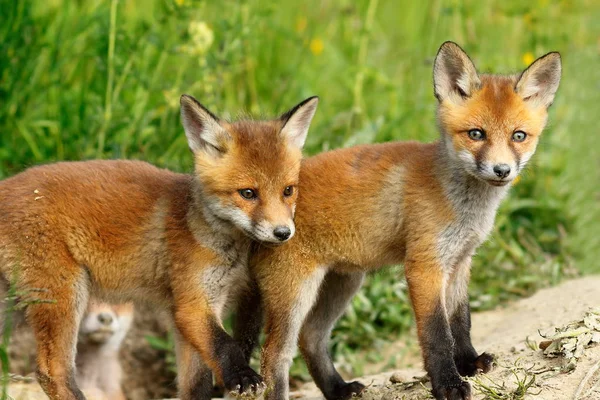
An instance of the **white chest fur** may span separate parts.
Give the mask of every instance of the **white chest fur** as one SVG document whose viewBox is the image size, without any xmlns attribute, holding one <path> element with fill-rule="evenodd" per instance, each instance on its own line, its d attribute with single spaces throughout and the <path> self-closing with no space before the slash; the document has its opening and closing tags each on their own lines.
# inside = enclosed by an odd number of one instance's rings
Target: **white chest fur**
<svg viewBox="0 0 600 400">
<path fill-rule="evenodd" d="M 443 267 L 452 270 L 467 257 L 471 256 L 476 248 L 484 241 L 492 230 L 496 212 L 500 202 L 507 192 L 507 187 L 493 187 L 485 183 L 467 177 L 452 182 L 445 187 L 447 196 L 453 206 L 455 217 L 450 224 L 445 227 L 439 235 L 437 243 L 438 257 Z"/>
<path fill-rule="evenodd" d="M 209 303 L 216 315 L 221 316 L 230 300 L 236 297 L 239 292 L 248 285 L 249 275 L 247 266 L 249 251 L 249 242 L 244 240 L 242 241 L 234 241 L 218 250 L 221 260 L 220 264 L 211 266 L 202 271 L 200 279 Z"/>
</svg>

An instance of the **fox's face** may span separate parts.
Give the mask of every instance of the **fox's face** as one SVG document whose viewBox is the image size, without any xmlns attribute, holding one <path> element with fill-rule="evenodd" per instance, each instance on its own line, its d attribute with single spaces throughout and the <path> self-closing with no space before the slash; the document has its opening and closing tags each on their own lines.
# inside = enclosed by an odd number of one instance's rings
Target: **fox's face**
<svg viewBox="0 0 600 400">
<path fill-rule="evenodd" d="M 92 342 L 98 344 L 103 344 L 110 341 L 117 345 L 121 342 L 130 328 L 133 318 L 133 305 L 129 303 L 124 304 L 114 305 L 99 302 L 94 300 L 90 300 L 87 311 L 82 320 L 80 325 L 79 334 L 80 340 Z"/>
<path fill-rule="evenodd" d="M 316 97 L 309 98 L 274 121 L 243 121 L 230 123 L 220 120 L 189 96 L 182 96 L 182 119 L 190 147 L 194 153 L 197 177 L 201 183 L 203 199 L 208 210 L 214 217 L 230 223 L 250 237 L 261 242 L 281 243 L 290 239 L 295 233 L 294 216 L 302 149 L 318 101 Z"/>
<path fill-rule="evenodd" d="M 551 105 L 560 80 L 561 70 L 560 57 L 558 53 L 550 53 L 540 58 L 521 74 L 512 76 L 488 75 L 478 75 L 472 62 L 464 52 L 455 43 L 447 42 L 441 47 L 435 62 L 434 73 L 435 94 L 439 101 L 438 115 L 444 142 L 451 158 L 469 174 L 494 186 L 503 186 L 509 183 L 520 173 L 534 153 L 540 136 L 547 120 L 547 108 Z"/>
</svg>

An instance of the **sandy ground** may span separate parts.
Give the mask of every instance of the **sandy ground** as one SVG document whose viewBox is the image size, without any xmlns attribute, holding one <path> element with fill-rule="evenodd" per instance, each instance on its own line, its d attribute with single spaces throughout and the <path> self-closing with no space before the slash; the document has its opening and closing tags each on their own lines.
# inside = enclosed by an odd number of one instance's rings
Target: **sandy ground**
<svg viewBox="0 0 600 400">
<path fill-rule="evenodd" d="M 600 277 L 587 277 L 566 282 L 556 287 L 542 290 L 530 297 L 492 311 L 474 314 L 472 336 L 474 345 L 480 352 L 486 351 L 496 355 L 498 364 L 490 374 L 477 376 L 475 380 L 488 387 L 495 387 L 498 393 L 503 393 L 505 397 L 486 397 L 481 386 L 474 382 L 474 399 L 520 399 L 553 400 L 574 399 L 574 395 L 585 376 L 590 373 L 590 377 L 577 398 L 583 400 L 600 400 L 600 370 L 593 374 L 593 367 L 600 363 L 600 345 L 589 347 L 578 361 L 575 370 L 568 373 L 560 372 L 560 367 L 565 364 L 565 360 L 560 358 L 549 359 L 543 355 L 541 350 L 534 350 L 530 347 L 533 342 L 536 348 L 543 339 L 539 334 L 552 331 L 553 327 L 563 326 L 574 320 L 582 318 L 591 307 L 600 307 Z M 431 398 L 428 390 L 429 386 L 418 383 L 407 389 L 407 384 L 392 384 L 389 379 L 393 374 L 397 380 L 405 382 L 415 381 L 415 377 L 423 377 L 425 372 L 417 367 L 362 377 L 357 379 L 369 387 L 363 394 L 363 400 L 411 400 Z M 322 399 L 318 390 L 311 382 L 292 394 L 297 399 Z M 516 389 L 516 379 L 530 381 L 534 376 L 535 382 L 523 397 L 510 397 L 510 393 Z M 591 390 L 595 384 L 595 390 Z"/>
<path fill-rule="evenodd" d="M 533 350 L 543 339 L 540 334 L 581 318 L 592 307 L 600 307 L 600 277 L 587 277 L 566 282 L 556 287 L 542 290 L 533 296 L 492 311 L 473 315 L 473 341 L 479 352 L 486 351 L 497 355 L 497 365 L 491 373 L 476 377 L 473 383 L 475 400 L 491 399 L 506 400 L 530 399 L 543 400 L 574 399 L 574 395 L 586 375 L 590 378 L 576 400 L 600 400 L 600 371 L 593 372 L 593 367 L 600 364 L 600 345 L 589 347 L 578 361 L 575 370 L 568 373 L 560 371 L 565 362 L 562 358 L 547 359 L 540 350 Z M 368 386 L 362 397 L 367 400 L 411 400 L 431 398 L 427 383 L 405 384 L 425 375 L 420 365 L 413 337 L 391 344 L 385 351 L 400 349 L 406 356 L 399 361 L 410 368 L 366 376 L 357 379 Z M 164 331 L 164 326 L 157 327 L 147 321 L 140 320 L 135 334 L 127 339 L 125 369 L 130 378 L 124 384 L 128 396 L 133 399 L 157 398 L 153 394 L 164 389 L 165 379 L 169 380 L 168 393 L 174 389 L 173 376 L 165 377 L 166 365 L 154 361 L 157 355 L 143 345 L 143 336 L 154 330 Z M 32 384 L 16 384 L 10 389 L 14 399 L 45 399 Z M 291 394 L 294 399 L 322 399 L 321 392 L 310 382 Z M 517 380 L 530 382 L 533 377 L 535 381 L 524 396 L 514 396 Z M 492 387 L 503 397 L 486 397 L 481 385 Z M 371 365 L 366 371 L 382 370 L 383 365 Z M 389 379 L 392 375 L 399 381 L 405 382 L 392 384 Z M 22 359 L 23 363 L 30 365 L 33 360 L 28 357 Z"/>
</svg>

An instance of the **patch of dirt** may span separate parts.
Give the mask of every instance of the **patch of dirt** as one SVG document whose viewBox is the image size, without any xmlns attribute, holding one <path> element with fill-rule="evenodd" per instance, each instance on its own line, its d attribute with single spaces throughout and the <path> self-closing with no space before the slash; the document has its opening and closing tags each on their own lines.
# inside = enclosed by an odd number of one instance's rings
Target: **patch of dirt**
<svg viewBox="0 0 600 400">
<path fill-rule="evenodd" d="M 547 358 L 539 348 L 540 342 L 547 340 L 539 334 L 554 334 L 554 328 L 565 327 L 573 321 L 581 321 L 589 310 L 600 305 L 600 277 L 586 277 L 563 283 L 557 287 L 541 290 L 531 297 L 517 301 L 505 307 L 486 312 L 473 314 L 472 321 L 473 328 L 472 335 L 473 343 L 480 353 L 484 351 L 494 354 L 497 358 L 497 364 L 493 371 L 485 375 L 479 375 L 471 380 L 475 400 L 493 399 L 504 400 L 520 399 L 557 400 L 569 399 L 586 400 L 600 400 L 600 345 L 590 345 L 577 360 L 574 370 L 569 370 L 568 360 L 563 357 Z M 368 400 L 418 400 L 431 398 L 429 385 L 421 380 L 426 374 L 420 367 L 400 370 L 365 376 L 357 379 L 368 386 L 361 398 Z M 299 399 L 323 399 L 313 382 L 292 393 L 293 397 Z M 394 374 L 394 381 L 403 383 L 391 383 L 390 378 Z"/>
</svg>

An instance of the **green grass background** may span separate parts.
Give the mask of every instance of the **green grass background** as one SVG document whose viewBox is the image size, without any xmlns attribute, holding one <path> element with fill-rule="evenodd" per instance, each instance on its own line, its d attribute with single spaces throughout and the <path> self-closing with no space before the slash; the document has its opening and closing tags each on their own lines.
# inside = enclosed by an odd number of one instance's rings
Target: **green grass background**
<svg viewBox="0 0 600 400">
<path fill-rule="evenodd" d="M 563 79 L 546 129 L 534 160 L 501 208 L 492 237 L 483 245 L 474 260 L 471 296 L 474 309 L 486 309 L 569 276 L 600 271 L 600 131 L 600 2 L 593 0 L 555 1 L 456 1 L 312 0 L 303 2 L 154 0 L 57 0 L 35 1 L 0 0 L 0 178 L 7 177 L 32 165 L 56 161 L 103 158 L 141 159 L 179 171 L 191 171 L 192 161 L 179 120 L 178 99 L 183 92 L 191 94 L 220 116 L 234 117 L 242 112 L 257 116 L 274 116 L 312 94 L 322 96 L 305 148 L 307 154 L 360 143 L 413 139 L 431 142 L 438 137 L 435 118 L 436 103 L 432 93 L 432 61 L 441 42 L 456 40 L 470 54 L 481 72 L 513 73 L 524 69 L 529 61 L 550 51 L 560 51 L 563 57 Z M 361 369 L 355 352 L 396 337 L 411 326 L 412 318 L 400 266 L 372 275 L 333 334 L 333 350 L 355 373 Z"/>
</svg>

